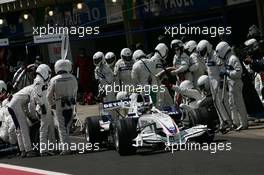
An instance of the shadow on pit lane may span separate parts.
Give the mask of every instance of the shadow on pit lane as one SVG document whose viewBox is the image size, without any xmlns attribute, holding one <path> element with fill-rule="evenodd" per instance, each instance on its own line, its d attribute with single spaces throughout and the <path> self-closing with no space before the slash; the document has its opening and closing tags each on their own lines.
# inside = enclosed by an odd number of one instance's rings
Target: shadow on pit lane
<svg viewBox="0 0 264 175">
<path fill-rule="evenodd" d="M 217 139 L 212 142 L 213 143 L 218 143 L 227 142 L 229 140 L 225 139 Z"/>
<path fill-rule="evenodd" d="M 114 149 L 103 148 L 99 148 L 101 149 L 94 151 L 96 150 L 92 150 L 88 151 L 87 150 L 83 153 L 79 153 L 78 151 L 74 151 L 73 150 L 72 155 L 81 154 L 79 155 L 84 154 L 88 154 L 97 153 L 109 151 L 112 151 Z"/>
<path fill-rule="evenodd" d="M 2 155 L 0 156 L 0 160 L 3 159 L 10 159 L 19 157 L 15 154 L 11 154 L 9 155 Z"/>
<path fill-rule="evenodd" d="M 145 149 L 140 149 L 137 151 L 137 155 L 145 156 L 158 154 L 162 154 L 170 152 L 170 150 L 165 150 L 165 148 L 163 149 L 159 149 L 161 150 L 155 149 L 147 149 L 143 150 Z M 223 139 L 217 139 L 212 142 L 210 143 L 218 143 L 216 144 L 226 142 L 229 140 Z M 195 148 L 195 145 L 193 145 L 193 148 Z M 176 151 L 180 151 L 180 149 L 178 150 L 174 150 Z"/>
<path fill-rule="evenodd" d="M 162 150 L 143 150 L 139 149 L 136 154 L 138 155 L 145 156 L 151 155 L 162 154 L 167 153 L 170 151 Z"/>
</svg>

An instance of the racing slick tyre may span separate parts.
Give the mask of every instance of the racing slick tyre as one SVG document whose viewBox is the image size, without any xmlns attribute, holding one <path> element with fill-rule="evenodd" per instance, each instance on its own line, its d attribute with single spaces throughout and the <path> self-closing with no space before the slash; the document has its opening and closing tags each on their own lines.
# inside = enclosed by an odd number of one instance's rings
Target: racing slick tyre
<svg viewBox="0 0 264 175">
<path fill-rule="evenodd" d="M 116 149 L 119 153 L 122 156 L 127 155 L 131 155 L 136 153 L 136 149 L 133 145 L 132 147 L 133 142 L 132 140 L 137 136 L 136 125 L 136 121 L 131 118 L 126 118 L 119 120 L 116 122 L 115 133 L 115 145 Z"/>
<path fill-rule="evenodd" d="M 197 115 L 192 116 L 192 126 L 199 125 L 197 124 L 207 125 L 208 129 L 209 129 L 207 132 L 200 136 L 195 139 L 197 142 L 202 143 L 209 143 L 213 141 L 214 140 L 215 132 L 217 128 L 218 121 L 218 117 L 216 111 L 212 110 L 214 109 L 209 109 L 205 107 L 200 107 L 202 108 L 195 109 L 195 114 Z"/>
<path fill-rule="evenodd" d="M 211 133 L 213 132 L 210 130 L 207 131 L 207 132 L 200 136 L 196 138 L 195 139 L 196 142 L 201 143 L 212 143 L 214 140 L 215 133 Z"/>
<path fill-rule="evenodd" d="M 101 131 L 99 130 L 101 129 L 100 124 L 99 122 L 100 118 L 99 116 L 91 116 L 93 117 L 88 117 L 86 118 L 84 126 L 85 136 L 86 141 L 93 144 L 98 143 L 100 144 L 103 140 Z"/>
</svg>

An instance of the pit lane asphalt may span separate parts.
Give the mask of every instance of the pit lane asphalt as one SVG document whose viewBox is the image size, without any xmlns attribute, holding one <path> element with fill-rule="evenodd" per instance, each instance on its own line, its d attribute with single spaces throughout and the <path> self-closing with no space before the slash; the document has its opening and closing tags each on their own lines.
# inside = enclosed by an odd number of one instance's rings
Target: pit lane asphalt
<svg viewBox="0 0 264 175">
<path fill-rule="evenodd" d="M 0 162 L 9 164 L 36 168 L 53 171 L 78 175 L 149 175 L 147 174 L 156 175 L 233 175 L 263 175 L 264 169 L 263 163 L 264 159 L 264 139 L 231 138 L 226 136 L 218 136 L 215 141 L 227 143 L 231 141 L 232 147 L 231 151 L 224 151 L 213 154 L 208 151 L 178 151 L 172 154 L 171 152 L 161 152 L 157 153 L 145 152 L 130 156 L 120 156 L 115 150 L 110 150 L 65 156 L 40 157 L 32 158 L 6 158 L 0 159 Z M 85 141 L 78 137 L 74 137 L 73 140 L 77 142 L 82 142 Z"/>
</svg>

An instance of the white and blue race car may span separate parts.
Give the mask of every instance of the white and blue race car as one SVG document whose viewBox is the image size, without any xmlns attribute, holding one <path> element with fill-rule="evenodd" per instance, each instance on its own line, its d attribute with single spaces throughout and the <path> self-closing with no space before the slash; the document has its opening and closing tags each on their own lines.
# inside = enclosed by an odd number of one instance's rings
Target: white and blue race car
<svg viewBox="0 0 264 175">
<path fill-rule="evenodd" d="M 125 155 L 134 154 L 136 150 L 142 147 L 146 147 L 159 148 L 176 144 L 186 144 L 190 139 L 194 140 L 208 135 L 209 128 L 205 125 L 197 125 L 189 128 L 179 127 L 167 112 L 159 110 L 152 105 L 152 101 L 150 95 L 142 95 L 138 93 L 133 93 L 129 99 L 122 100 L 105 103 L 102 103 L 101 116 L 87 117 L 85 124 L 85 137 L 88 142 L 95 143 L 99 143 L 102 145 L 106 144 L 111 147 L 113 147 L 118 151 L 120 155 Z M 126 115 L 121 115 L 114 119 L 109 113 L 109 111 L 120 110 L 120 109 L 127 110 Z"/>
</svg>

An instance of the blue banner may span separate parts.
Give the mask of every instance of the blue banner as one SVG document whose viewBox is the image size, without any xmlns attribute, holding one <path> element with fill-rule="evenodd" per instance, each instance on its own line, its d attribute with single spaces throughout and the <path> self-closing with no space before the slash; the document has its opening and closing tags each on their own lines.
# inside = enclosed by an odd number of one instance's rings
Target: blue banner
<svg viewBox="0 0 264 175">
<path fill-rule="evenodd" d="M 145 17 L 163 16 L 167 16 L 179 14 L 190 13 L 205 11 L 216 8 L 223 7 L 225 4 L 225 0 L 141 0 L 141 4 L 142 8 L 139 9 L 143 12 L 140 13 Z"/>
<path fill-rule="evenodd" d="M 85 1 L 81 10 L 80 10 L 76 8 L 76 4 L 68 4 L 62 5 L 57 8 L 54 9 L 56 9 L 54 14 L 52 17 L 48 17 L 48 20 L 46 20 L 46 24 L 62 26 L 92 26 L 106 24 L 106 12 L 105 7 L 104 0 L 95 0 L 97 1 L 91 0 L 93 1 Z"/>
<path fill-rule="evenodd" d="M 24 24 L 20 23 L 19 19 L 20 15 L 19 13 L 14 13 L 14 14 L 6 16 L 5 18 L 6 22 L 6 26 L 5 24 L 1 29 L 0 32 L 1 34 L 2 32 L 1 37 L 20 36 L 23 35 L 24 30 L 23 29 L 23 25 Z"/>
<path fill-rule="evenodd" d="M 106 12 L 104 0 L 86 0 L 85 3 L 87 7 L 83 12 L 79 12 L 79 15 L 80 25 L 85 25 L 90 26 L 106 24 L 107 21 L 106 16 Z"/>
</svg>

